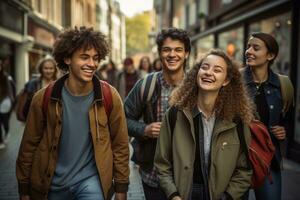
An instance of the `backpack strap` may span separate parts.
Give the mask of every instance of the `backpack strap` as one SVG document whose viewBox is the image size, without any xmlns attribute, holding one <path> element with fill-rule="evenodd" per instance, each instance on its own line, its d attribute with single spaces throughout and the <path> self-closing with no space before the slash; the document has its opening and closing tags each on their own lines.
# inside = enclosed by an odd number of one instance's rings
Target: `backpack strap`
<svg viewBox="0 0 300 200">
<path fill-rule="evenodd" d="M 294 106 L 294 88 L 289 77 L 285 75 L 277 74 L 280 81 L 281 91 L 282 98 L 283 102 L 283 109 L 282 111 L 284 115 L 286 114 L 290 107 L 290 106 Z"/>
<path fill-rule="evenodd" d="M 249 158 L 249 154 L 247 145 L 245 139 L 244 135 L 243 126 L 244 126 L 241 120 L 240 119 L 236 122 L 237 124 L 237 130 L 238 136 L 240 143 L 242 151 L 245 153 L 246 157 L 247 165 L 249 169 L 252 169 L 251 164 Z"/>
<path fill-rule="evenodd" d="M 42 108 L 43 114 L 43 116 L 45 124 L 46 125 L 47 120 L 47 116 L 48 106 L 49 102 L 53 87 L 54 83 L 55 82 L 51 82 L 46 88 L 43 98 Z"/>
<path fill-rule="evenodd" d="M 156 72 L 148 75 L 143 79 L 141 89 L 141 95 L 142 101 L 147 100 L 145 101 L 150 101 L 152 96 L 154 92 L 155 87 L 156 85 L 158 72 Z"/>
<path fill-rule="evenodd" d="M 100 80 L 100 81 L 102 92 L 103 97 L 104 101 L 104 105 L 106 113 L 107 116 L 109 117 L 112 110 L 112 95 L 111 91 L 110 86 L 107 82 Z"/>
</svg>

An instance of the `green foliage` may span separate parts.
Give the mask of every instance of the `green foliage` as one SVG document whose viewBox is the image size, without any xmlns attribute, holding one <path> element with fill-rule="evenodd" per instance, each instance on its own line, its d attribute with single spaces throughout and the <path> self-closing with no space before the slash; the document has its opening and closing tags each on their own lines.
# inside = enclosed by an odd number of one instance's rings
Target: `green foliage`
<svg viewBox="0 0 300 200">
<path fill-rule="evenodd" d="M 149 12 L 145 12 L 141 14 L 138 14 L 130 18 L 126 18 L 126 43 L 127 55 L 131 55 L 136 53 L 139 52 L 144 52 L 149 51 L 150 47 L 149 46 L 149 41 L 148 34 L 150 33 L 151 27 L 150 21 L 151 17 Z"/>
</svg>

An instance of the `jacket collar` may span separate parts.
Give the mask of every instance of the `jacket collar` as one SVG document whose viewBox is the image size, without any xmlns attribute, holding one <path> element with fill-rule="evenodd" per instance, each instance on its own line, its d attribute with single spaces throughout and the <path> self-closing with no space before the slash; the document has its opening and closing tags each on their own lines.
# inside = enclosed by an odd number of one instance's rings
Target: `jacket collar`
<svg viewBox="0 0 300 200">
<path fill-rule="evenodd" d="M 69 76 L 69 73 L 60 78 L 56 81 L 55 82 L 52 90 L 51 97 L 53 99 L 57 100 L 61 100 L 62 96 L 62 89 L 64 85 L 65 81 Z M 102 93 L 101 89 L 100 80 L 95 76 L 93 76 L 92 80 L 93 84 L 94 94 L 94 100 L 97 101 L 102 101 Z"/>
<path fill-rule="evenodd" d="M 267 83 L 272 85 L 278 88 L 280 88 L 280 82 L 278 77 L 270 68 L 268 71 L 268 80 L 266 81 Z M 244 79 L 246 84 L 254 84 L 254 82 L 251 69 L 248 65 L 245 69 Z"/>
<path fill-rule="evenodd" d="M 215 123 L 213 131 L 213 135 L 219 134 L 227 130 L 234 128 L 236 125 L 236 123 L 219 119 L 220 118 L 216 117 Z M 191 110 L 185 109 L 184 108 L 183 112 L 187 118 L 191 126 L 192 132 L 193 134 L 193 129 L 194 125 L 193 122 L 193 118 L 200 114 L 200 113 L 196 106 L 195 108 Z M 193 136 L 194 138 L 194 135 Z"/>
</svg>

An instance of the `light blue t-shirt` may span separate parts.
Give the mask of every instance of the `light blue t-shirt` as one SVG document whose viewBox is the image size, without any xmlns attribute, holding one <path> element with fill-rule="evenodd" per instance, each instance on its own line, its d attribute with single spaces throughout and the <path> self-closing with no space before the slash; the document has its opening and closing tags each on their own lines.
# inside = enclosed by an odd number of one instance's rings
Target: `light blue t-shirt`
<svg viewBox="0 0 300 200">
<path fill-rule="evenodd" d="M 87 96 L 74 96 L 63 86 L 62 93 L 63 114 L 62 123 L 62 131 L 59 146 L 57 163 L 51 186 L 51 191 L 60 190 L 73 185 L 93 175 L 97 174 L 97 170 L 95 161 L 92 141 L 89 124 L 89 108 L 91 107 L 94 97 L 94 91 L 91 91 Z"/>
</svg>

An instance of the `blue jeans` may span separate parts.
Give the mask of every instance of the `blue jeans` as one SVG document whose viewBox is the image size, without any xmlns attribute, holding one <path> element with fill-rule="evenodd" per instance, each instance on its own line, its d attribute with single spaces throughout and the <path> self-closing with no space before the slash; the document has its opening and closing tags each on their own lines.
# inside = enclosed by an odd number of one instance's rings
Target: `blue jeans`
<svg viewBox="0 0 300 200">
<path fill-rule="evenodd" d="M 104 200 L 103 193 L 98 175 L 95 175 L 83 180 L 80 182 L 73 185 L 62 190 L 56 191 L 50 191 L 48 195 L 48 200 Z"/>
<path fill-rule="evenodd" d="M 256 200 L 281 200 L 281 188 L 282 190 L 281 183 L 281 171 L 282 170 L 278 169 L 271 168 L 271 172 L 273 183 L 270 183 L 269 178 L 267 176 L 263 184 L 260 188 L 256 189 L 255 192 Z"/>
</svg>

